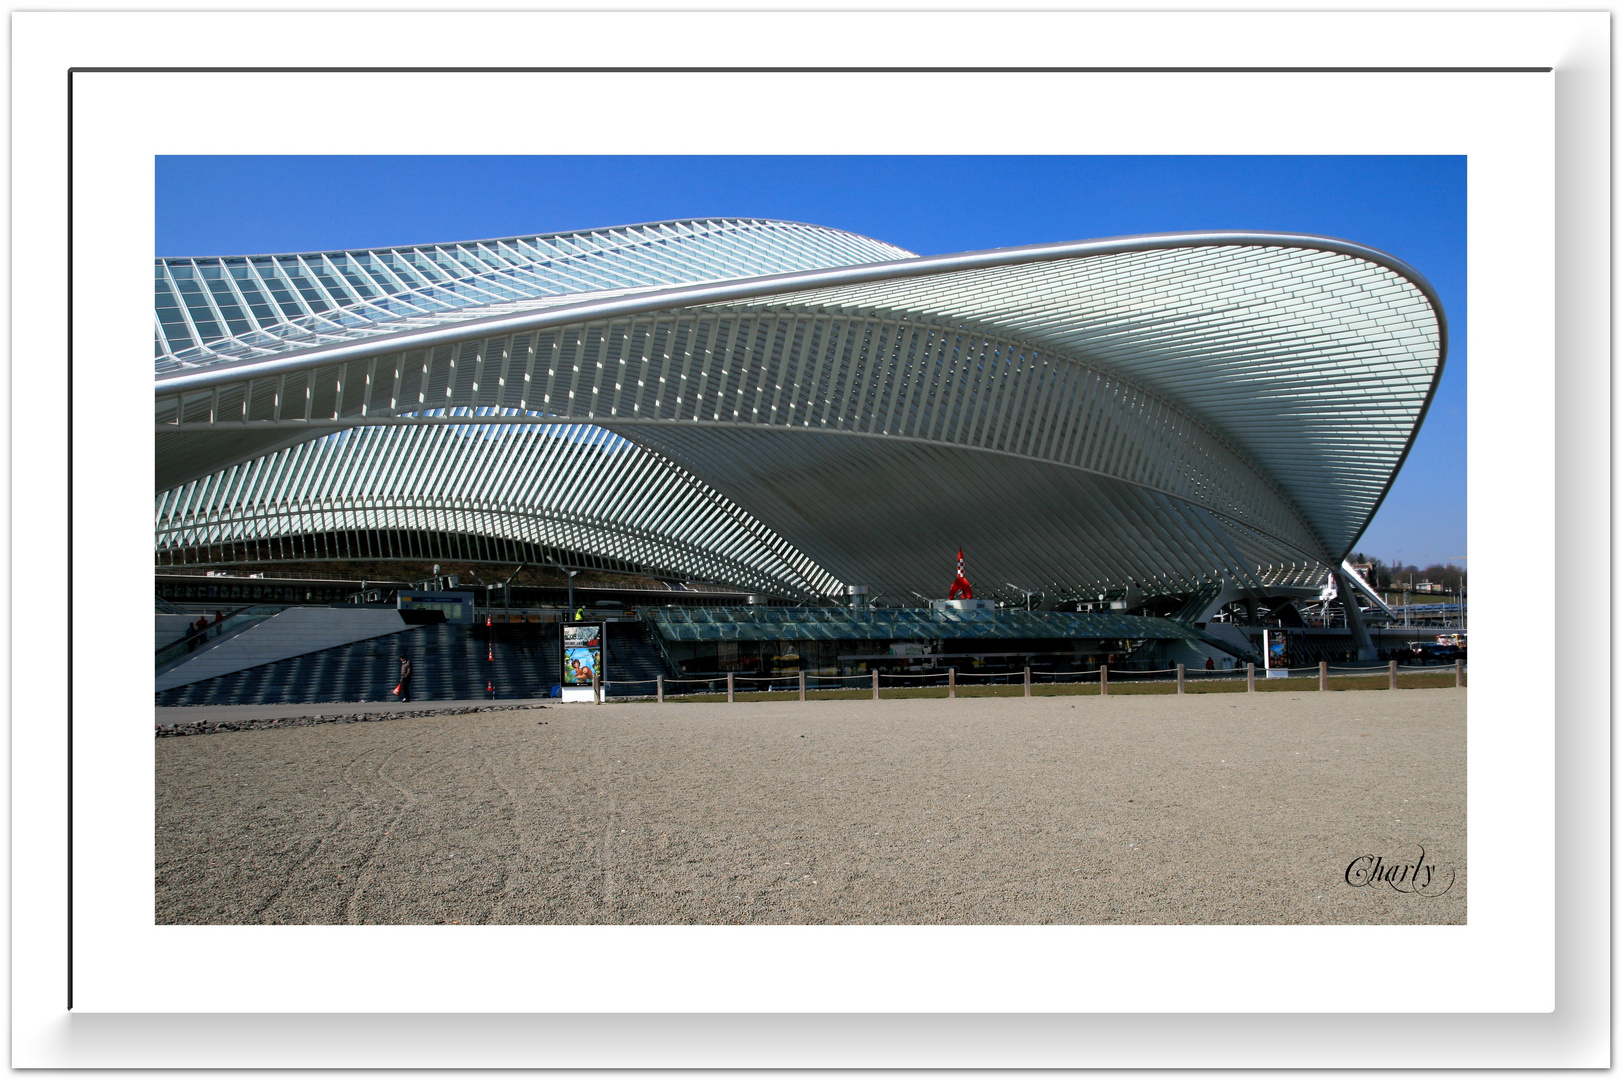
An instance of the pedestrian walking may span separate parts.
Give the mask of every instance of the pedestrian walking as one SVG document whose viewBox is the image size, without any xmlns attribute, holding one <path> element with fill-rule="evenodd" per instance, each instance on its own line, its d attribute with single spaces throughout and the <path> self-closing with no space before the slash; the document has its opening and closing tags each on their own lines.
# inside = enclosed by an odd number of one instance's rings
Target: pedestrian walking
<svg viewBox="0 0 1622 1080">
<path fill-rule="evenodd" d="M 400 698 L 402 702 L 411 702 L 410 684 L 413 670 L 411 662 L 403 653 L 400 657 L 400 679 L 395 692 Z"/>
</svg>

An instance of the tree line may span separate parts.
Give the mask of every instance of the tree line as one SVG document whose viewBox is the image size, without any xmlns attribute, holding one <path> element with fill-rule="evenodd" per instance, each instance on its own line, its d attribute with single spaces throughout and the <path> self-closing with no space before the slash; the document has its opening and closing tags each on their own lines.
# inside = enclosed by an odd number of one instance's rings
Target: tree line
<svg viewBox="0 0 1622 1080">
<path fill-rule="evenodd" d="M 1422 568 L 1416 565 L 1389 562 L 1358 552 L 1349 556 L 1348 561 L 1356 566 L 1368 566 L 1365 577 L 1369 584 L 1376 589 L 1399 590 L 1410 584 L 1428 581 L 1442 586 L 1445 592 L 1457 595 L 1462 585 L 1467 584 L 1467 571 L 1457 564 L 1447 563 L 1434 563 Z"/>
</svg>

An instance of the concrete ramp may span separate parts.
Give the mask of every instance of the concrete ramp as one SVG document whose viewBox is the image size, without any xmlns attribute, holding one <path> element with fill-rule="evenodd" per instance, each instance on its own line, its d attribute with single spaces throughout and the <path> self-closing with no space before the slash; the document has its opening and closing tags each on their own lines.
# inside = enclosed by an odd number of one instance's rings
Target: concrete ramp
<svg viewBox="0 0 1622 1080">
<path fill-rule="evenodd" d="M 1231 652 L 1206 643 L 1171 639 L 1149 641 L 1132 654 L 1130 659 L 1154 661 L 1157 668 L 1166 668 L 1182 662 L 1190 671 L 1203 670 L 1207 658 L 1214 660 L 1217 669 L 1224 670 L 1231 668 L 1236 663 L 1242 666 L 1243 660 L 1237 659 Z"/>
<path fill-rule="evenodd" d="M 1240 656 L 1257 654 L 1259 648 L 1244 631 L 1232 623 L 1206 623 L 1204 632 L 1211 637 L 1229 644 L 1231 652 L 1237 652 Z"/>
<path fill-rule="evenodd" d="M 294 657 L 411 629 L 394 609 L 290 608 L 198 652 L 179 665 L 157 676 L 154 689 L 158 692 Z"/>
</svg>

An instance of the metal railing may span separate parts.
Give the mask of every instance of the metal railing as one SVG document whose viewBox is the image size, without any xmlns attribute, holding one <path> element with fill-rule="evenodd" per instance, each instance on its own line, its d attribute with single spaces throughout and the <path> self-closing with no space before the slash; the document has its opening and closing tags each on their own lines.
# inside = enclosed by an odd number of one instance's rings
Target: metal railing
<svg viewBox="0 0 1622 1080">
<path fill-rule="evenodd" d="M 155 651 L 155 671 L 159 672 L 177 662 L 206 642 L 213 641 L 233 631 L 281 612 L 285 608 L 278 606 L 253 606 L 237 609 L 218 621 L 209 624 L 205 629 L 191 633 Z"/>
</svg>

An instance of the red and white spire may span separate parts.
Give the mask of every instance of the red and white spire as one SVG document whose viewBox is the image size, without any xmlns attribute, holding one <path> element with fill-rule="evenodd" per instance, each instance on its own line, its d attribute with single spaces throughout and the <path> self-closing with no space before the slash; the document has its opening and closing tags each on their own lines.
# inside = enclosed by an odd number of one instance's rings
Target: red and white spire
<svg viewBox="0 0 1622 1080">
<path fill-rule="evenodd" d="M 948 594 L 948 600 L 973 599 L 973 593 L 972 586 L 964 575 L 964 558 L 962 549 L 960 547 L 957 558 L 957 573 Z"/>
</svg>

